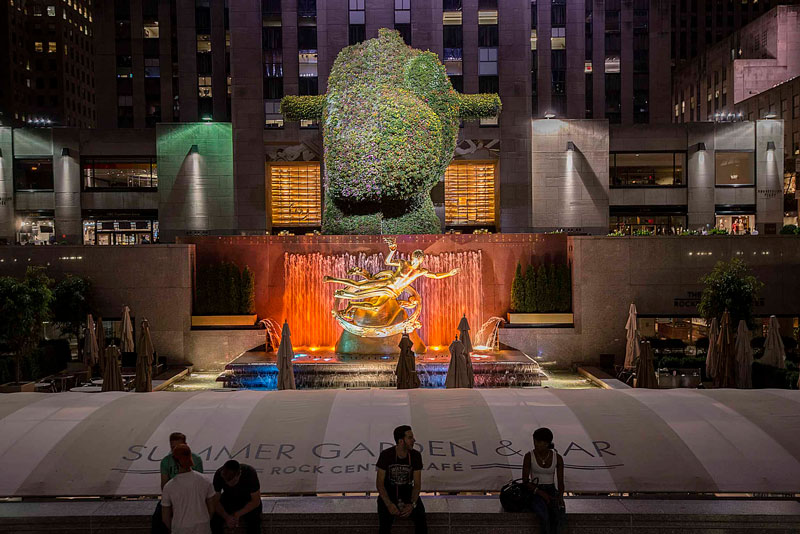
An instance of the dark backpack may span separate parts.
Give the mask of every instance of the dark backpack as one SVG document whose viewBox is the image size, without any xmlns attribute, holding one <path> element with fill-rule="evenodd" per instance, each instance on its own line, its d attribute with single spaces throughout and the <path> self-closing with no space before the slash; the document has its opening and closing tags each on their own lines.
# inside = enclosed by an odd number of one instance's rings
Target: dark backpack
<svg viewBox="0 0 800 534">
<path fill-rule="evenodd" d="M 530 499 L 531 493 L 527 486 L 524 484 L 523 479 L 515 479 L 506 484 L 501 488 L 500 495 L 500 501 L 503 508 L 506 512 L 521 512 L 527 510 Z M 538 479 L 533 479 L 533 485 L 538 484 Z"/>
</svg>

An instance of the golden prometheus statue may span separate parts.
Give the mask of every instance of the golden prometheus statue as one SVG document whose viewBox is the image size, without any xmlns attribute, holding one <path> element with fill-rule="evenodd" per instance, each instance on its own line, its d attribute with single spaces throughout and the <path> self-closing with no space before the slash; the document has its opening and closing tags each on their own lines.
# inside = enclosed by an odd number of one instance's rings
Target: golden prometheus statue
<svg viewBox="0 0 800 534">
<path fill-rule="evenodd" d="M 458 268 L 442 273 L 435 273 L 421 267 L 425 257 L 424 251 L 418 249 L 412 253 L 410 261 L 395 258 L 397 247 L 395 238 L 384 238 L 390 251 L 385 260 L 385 265 L 395 268 L 380 271 L 373 274 L 360 267 L 349 269 L 347 274 L 351 276 L 361 276 L 363 280 L 325 276 L 323 282 L 338 283 L 347 286 L 334 292 L 336 307 L 331 313 L 346 332 L 362 337 L 381 338 L 409 332 L 421 327 L 419 320 L 422 306 L 422 299 L 418 292 L 410 284 L 421 277 L 440 279 L 452 276 L 460 272 Z M 390 318 L 397 316 L 391 311 L 399 306 L 411 315 L 400 322 Z M 338 300 L 348 300 L 347 306 L 342 309 L 338 308 Z M 407 298 L 400 298 L 405 293 Z"/>
</svg>

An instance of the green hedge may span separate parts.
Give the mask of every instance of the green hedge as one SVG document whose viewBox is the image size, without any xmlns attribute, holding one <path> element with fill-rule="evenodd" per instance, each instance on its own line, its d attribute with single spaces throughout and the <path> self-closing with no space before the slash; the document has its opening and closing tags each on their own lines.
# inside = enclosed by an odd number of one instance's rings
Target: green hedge
<svg viewBox="0 0 800 534">
<path fill-rule="evenodd" d="M 521 313 L 548 313 L 559 312 L 563 313 L 571 311 L 572 307 L 571 280 L 571 267 L 566 264 L 541 264 L 536 268 L 530 263 L 524 272 L 518 262 L 511 288 L 511 311 Z"/>
<path fill-rule="evenodd" d="M 800 234 L 800 228 L 793 224 L 788 224 L 790 225 L 785 225 L 780 229 L 779 233 L 783 235 L 796 235 Z"/>
<path fill-rule="evenodd" d="M 224 262 L 216 264 L 212 264 L 199 269 L 197 275 L 197 288 L 194 312 L 198 315 L 250 315 L 255 313 L 254 297 L 255 299 L 254 276 L 252 271 L 248 266 L 241 270 L 235 263 Z"/>
</svg>

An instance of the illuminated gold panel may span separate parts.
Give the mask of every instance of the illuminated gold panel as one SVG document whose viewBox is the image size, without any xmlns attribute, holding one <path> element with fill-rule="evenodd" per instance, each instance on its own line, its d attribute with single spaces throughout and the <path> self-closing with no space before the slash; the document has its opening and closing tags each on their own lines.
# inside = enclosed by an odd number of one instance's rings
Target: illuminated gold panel
<svg viewBox="0 0 800 534">
<path fill-rule="evenodd" d="M 465 162 L 454 162 L 449 165 L 445 174 L 445 219 L 446 225 L 495 225 L 495 190 L 496 164 L 492 162 L 483 162 L 467 161 Z"/>
<path fill-rule="evenodd" d="M 321 226 L 321 203 L 320 162 L 303 162 L 301 163 L 290 163 L 270 164 L 268 168 L 272 195 L 272 220 L 274 226 Z"/>
</svg>

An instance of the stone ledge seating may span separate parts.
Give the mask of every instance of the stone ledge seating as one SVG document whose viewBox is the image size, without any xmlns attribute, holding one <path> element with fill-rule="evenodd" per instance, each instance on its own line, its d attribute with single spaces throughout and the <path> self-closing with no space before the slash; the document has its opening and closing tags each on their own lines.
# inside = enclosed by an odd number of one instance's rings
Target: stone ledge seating
<svg viewBox="0 0 800 534">
<path fill-rule="evenodd" d="M 677 500 L 598 498 L 572 498 L 567 500 L 567 524 L 560 534 L 667 534 L 748 533 L 787 534 L 800 532 L 800 502 L 789 500 L 720 499 L 716 500 Z M 142 534 L 150 532 L 150 522 L 156 500 L 141 500 L 17 502 L 0 503 L 0 532 L 64 534 Z M 263 499 L 264 512 L 263 533 L 297 533 L 345 532 L 349 534 L 376 533 L 378 528 L 375 497 L 288 497 Z M 431 534 L 539 533 L 532 514 L 503 512 L 495 496 L 424 497 Z M 407 520 L 398 520 L 392 532 L 405 534 L 413 532 L 413 525 Z"/>
</svg>

